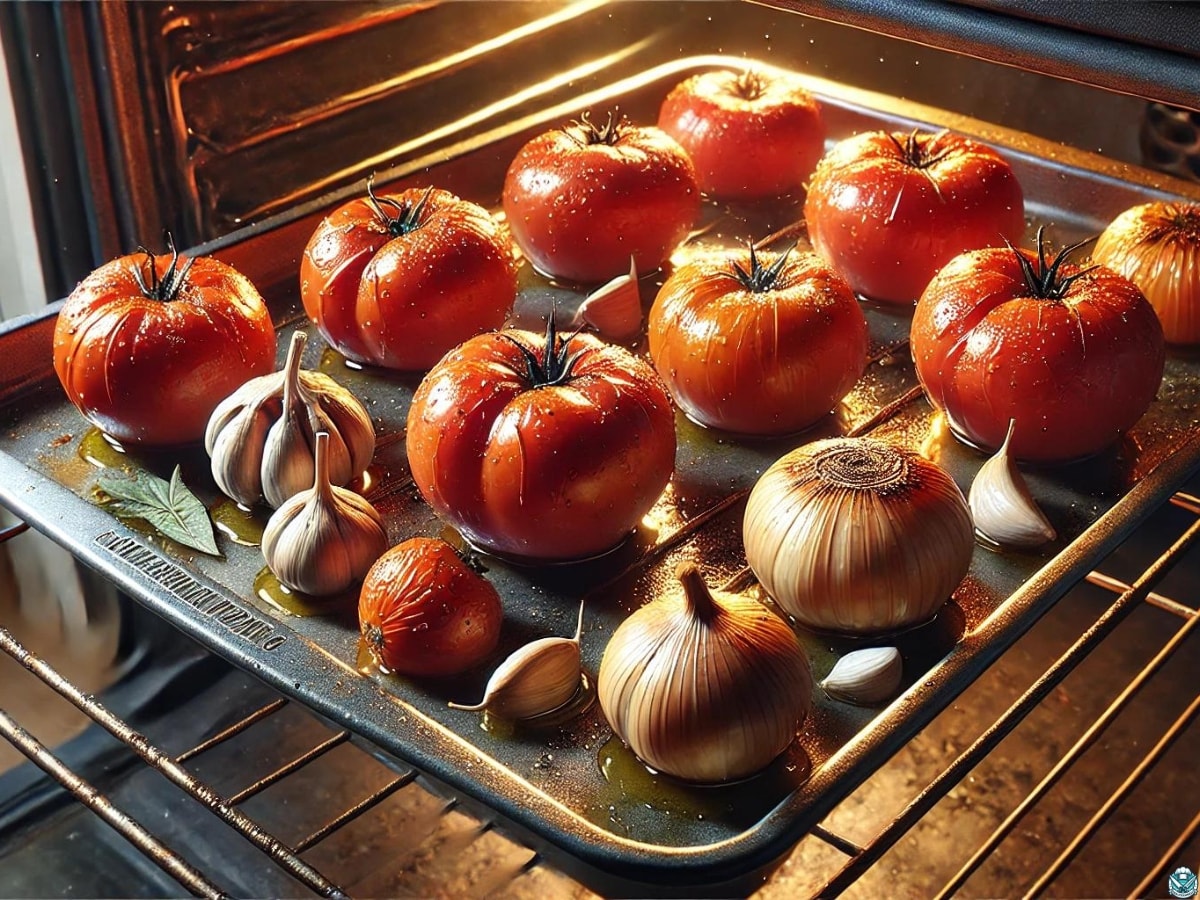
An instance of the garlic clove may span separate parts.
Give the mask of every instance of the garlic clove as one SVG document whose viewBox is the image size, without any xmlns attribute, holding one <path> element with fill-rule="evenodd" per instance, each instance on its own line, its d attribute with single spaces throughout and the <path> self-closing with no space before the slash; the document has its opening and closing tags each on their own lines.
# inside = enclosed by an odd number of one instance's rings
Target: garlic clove
<svg viewBox="0 0 1200 900">
<path fill-rule="evenodd" d="M 820 685 L 831 698 L 858 705 L 873 705 L 890 699 L 899 687 L 903 676 L 903 667 L 901 655 L 896 647 L 879 647 L 854 651 L 843 656 L 837 661 L 827 677 Z"/>
<path fill-rule="evenodd" d="M 340 593 L 362 579 L 375 561 L 387 550 L 388 540 L 380 515 L 368 501 L 351 491 L 331 485 L 328 475 L 328 433 L 321 432 L 316 435 L 314 482 L 312 487 L 289 498 L 271 517 L 264 531 L 262 549 L 268 567 L 287 588 L 313 596 L 327 596 Z"/>
<path fill-rule="evenodd" d="M 530 642 L 509 655 L 493 673 L 485 689 L 483 700 L 476 705 L 448 704 L 452 708 L 469 711 L 485 711 L 503 718 L 516 720 L 533 718 L 553 712 L 566 704 L 576 695 L 582 682 L 581 640 L 584 606 L 581 601 L 578 615 L 576 632 L 573 638 L 547 637 Z"/>
<path fill-rule="evenodd" d="M 489 679 L 482 702 L 472 706 L 449 703 L 452 708 L 474 711 L 485 711 L 509 719 L 529 719 L 554 711 L 570 701 L 578 691 L 581 681 L 581 657 L 579 643 L 572 639 L 550 637 L 537 640 L 525 645 L 506 658 Z"/>
<path fill-rule="evenodd" d="M 263 499 L 260 473 L 264 444 L 271 425 L 271 417 L 260 398 L 238 409 L 236 414 L 223 420 L 220 428 L 215 431 L 209 451 L 212 461 L 211 471 L 217 486 L 222 492 L 245 507 L 253 506 Z"/>
<path fill-rule="evenodd" d="M 632 337 L 640 330 L 642 319 L 641 300 L 635 261 L 631 255 L 630 273 L 618 276 L 591 293 L 580 306 L 574 317 L 574 323 L 577 327 L 590 326 L 604 337 L 616 340 Z"/>
<path fill-rule="evenodd" d="M 1015 420 L 1010 420 L 1008 431 L 1004 442 L 996 454 L 982 465 L 970 488 L 968 502 L 976 530 L 985 539 L 1001 546 L 1020 548 L 1035 548 L 1055 539 L 1057 533 L 1034 500 L 1025 481 L 1009 453 L 1009 447 L 1015 428 Z"/>
</svg>

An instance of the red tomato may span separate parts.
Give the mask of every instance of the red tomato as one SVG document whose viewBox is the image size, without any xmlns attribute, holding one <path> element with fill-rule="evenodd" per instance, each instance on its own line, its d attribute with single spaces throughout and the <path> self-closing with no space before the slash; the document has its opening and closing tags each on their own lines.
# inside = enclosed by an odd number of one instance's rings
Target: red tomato
<svg viewBox="0 0 1200 900">
<path fill-rule="evenodd" d="M 469 567 L 446 541 L 417 537 L 396 545 L 376 561 L 364 579 L 359 602 L 360 630 L 372 658 L 386 670 L 408 675 L 439 676 L 456 674 L 479 664 L 497 647 L 504 613 L 496 589 L 481 575 Z"/>
<path fill-rule="evenodd" d="M 323 220 L 310 239 L 301 262 L 301 295 L 305 310 L 334 349 L 355 361 L 403 370 L 429 369 L 446 351 L 472 336 L 501 326 L 514 302 L 517 289 L 516 272 L 510 240 L 503 227 L 484 209 L 441 189 L 411 190 L 376 198 L 368 184 L 368 197 L 348 202 Z"/>
<path fill-rule="evenodd" d="M 911 346 L 918 376 L 932 403 L 944 412 L 953 431 L 968 442 L 993 451 L 1003 442 L 1010 418 L 1016 421 L 1011 451 L 1017 458 L 1034 461 L 1064 462 L 1095 454 L 1112 443 L 1141 417 L 1154 398 L 1162 377 L 1165 356 L 1162 330 L 1151 306 L 1132 282 L 1102 266 L 1083 269 L 1063 261 L 1071 247 L 1048 261 L 1040 229 L 1037 252 L 992 248 L 964 254 L 951 261 L 931 282 L 913 313 Z"/>
<path fill-rule="evenodd" d="M 765 265 L 753 249 L 729 254 L 720 253 L 681 265 L 666 281 L 657 296 L 649 316 L 650 355 L 679 407 L 703 425 L 746 434 L 769 435 L 793 432 L 809 426 L 831 410 L 852 387 L 864 369 L 868 342 L 868 325 L 847 283 L 813 253 L 769 254 Z"/>
<path fill-rule="evenodd" d="M 598 555 L 618 545 L 655 503 L 673 472 L 675 447 L 674 419 L 669 397 L 651 366 L 627 351 L 585 334 L 560 339 L 551 323 L 545 340 L 530 332 L 510 331 L 479 336 L 452 351 L 421 381 L 407 419 L 407 452 L 414 481 L 434 510 L 474 543 L 505 555 L 533 560 L 569 560 Z"/>
<path fill-rule="evenodd" d="M 855 292 L 877 301 L 913 304 L 935 273 L 953 257 L 968 250 L 1003 246 L 1004 240 L 1018 241 L 1024 232 L 1023 193 L 1009 164 L 992 149 L 960 135 L 945 131 L 934 134 L 864 133 L 840 142 L 820 161 L 809 185 L 804 211 L 813 248 L 847 278 Z"/>
<path fill-rule="evenodd" d="M 514 238 L 534 267 L 547 274 L 580 282 L 602 282 L 628 272 L 632 255 L 638 272 L 649 272 L 661 266 L 690 230 L 699 212 L 699 190 L 693 165 L 679 144 L 657 128 L 633 126 L 624 121 L 597 126 L 585 114 L 580 121 L 534 138 L 519 151 L 508 170 L 503 189 L 503 207 Z"/>
<path fill-rule="evenodd" d="M 695 75 L 675 87 L 666 98 L 659 113 L 658 126 L 682 145 L 696 167 L 700 188 L 710 195 L 739 199 L 754 199 L 775 196 L 801 189 L 824 152 L 825 130 L 818 104 L 796 76 L 783 72 L 717 70 Z"/>
<path fill-rule="evenodd" d="M 217 404 L 248 380 L 275 369 L 275 333 L 267 307 L 251 281 L 230 266 L 216 259 L 179 257 L 169 239 L 170 253 L 156 256 L 147 251 L 118 258 L 96 269 L 75 288 L 59 312 L 54 335 L 54 368 L 70 400 L 91 423 L 121 443 L 166 446 L 201 441 L 209 417 Z"/>
</svg>

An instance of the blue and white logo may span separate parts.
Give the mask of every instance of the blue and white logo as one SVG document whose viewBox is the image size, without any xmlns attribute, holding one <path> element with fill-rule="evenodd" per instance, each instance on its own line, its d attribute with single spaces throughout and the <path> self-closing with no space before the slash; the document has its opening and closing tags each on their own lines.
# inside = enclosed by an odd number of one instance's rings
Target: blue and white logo
<svg viewBox="0 0 1200 900">
<path fill-rule="evenodd" d="M 1196 896 L 1198 888 L 1197 875 L 1186 867 L 1179 867 L 1168 878 L 1168 889 L 1171 896 L 1185 900 Z"/>
</svg>

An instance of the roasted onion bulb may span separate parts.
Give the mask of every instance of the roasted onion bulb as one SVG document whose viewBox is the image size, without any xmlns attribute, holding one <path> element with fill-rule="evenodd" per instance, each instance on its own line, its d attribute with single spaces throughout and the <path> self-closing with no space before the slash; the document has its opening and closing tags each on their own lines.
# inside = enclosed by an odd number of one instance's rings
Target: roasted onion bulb
<svg viewBox="0 0 1200 900">
<path fill-rule="evenodd" d="M 750 493 L 742 532 L 748 564 L 769 594 L 801 624 L 819 630 L 845 633 L 879 633 L 913 626 L 932 618 L 967 573 L 974 545 L 974 531 L 967 504 L 952 478 L 944 470 L 913 452 L 868 438 L 838 438 L 814 442 L 788 453 L 766 471 Z"/>
<path fill-rule="evenodd" d="M 605 650 L 598 677 L 598 699 L 615 733 L 647 764 L 657 770 L 689 781 L 716 783 L 747 777 L 769 764 L 789 746 L 811 706 L 812 681 L 808 663 L 793 631 L 780 617 L 749 597 L 708 590 L 696 565 L 685 563 L 676 572 L 684 589 L 643 606 L 618 627 Z"/>
<path fill-rule="evenodd" d="M 1133 281 L 1150 302 L 1160 321 L 1167 344 L 1190 345 L 1200 343 L 1200 204 L 1157 201 L 1133 207 L 1115 218 L 1101 235 L 1094 248 L 1093 259 Z"/>
</svg>

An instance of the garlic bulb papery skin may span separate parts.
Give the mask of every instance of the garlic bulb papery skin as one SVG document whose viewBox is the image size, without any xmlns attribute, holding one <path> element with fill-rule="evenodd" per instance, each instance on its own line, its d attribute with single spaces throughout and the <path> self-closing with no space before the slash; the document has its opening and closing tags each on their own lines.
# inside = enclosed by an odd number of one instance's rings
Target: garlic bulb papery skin
<svg viewBox="0 0 1200 900">
<path fill-rule="evenodd" d="M 878 704 L 894 696 L 901 683 L 903 675 L 903 664 L 901 655 L 896 647 L 878 647 L 853 651 L 840 658 L 820 686 L 832 698 L 853 704 L 867 706 Z"/>
<path fill-rule="evenodd" d="M 598 699 L 613 730 L 641 760 L 657 771 L 694 782 L 717 783 L 744 778 L 764 768 L 790 745 L 811 708 L 812 680 L 807 659 L 790 626 L 761 604 L 747 597 L 708 590 L 696 565 L 684 563 L 677 572 L 684 591 L 652 601 L 621 623 L 605 650 L 598 677 Z"/>
<path fill-rule="evenodd" d="M 1034 500 L 1025 481 L 1008 452 L 1016 421 L 1011 419 L 1005 440 L 997 453 L 982 465 L 971 486 L 968 501 L 976 529 L 983 538 L 999 546 L 1026 549 L 1036 548 L 1054 540 L 1058 535 Z"/>
<path fill-rule="evenodd" d="M 584 607 L 581 602 L 574 638 L 547 637 L 530 642 L 509 655 L 494 672 L 487 684 L 482 702 L 474 705 L 447 704 L 452 708 L 470 711 L 483 711 L 511 720 L 532 719 L 557 710 L 573 699 L 582 684 L 581 640 Z"/>
<path fill-rule="evenodd" d="M 331 485 L 329 478 L 329 435 L 323 431 L 316 434 L 314 482 L 312 488 L 293 496 L 272 514 L 264 531 L 262 549 L 268 567 L 283 585 L 292 590 L 316 597 L 338 594 L 362 580 L 373 564 L 388 548 L 388 540 L 380 515 L 368 501 L 352 491 Z"/>
<path fill-rule="evenodd" d="M 762 585 L 787 613 L 809 628 L 831 632 L 863 634 L 885 632 L 919 624 L 931 619 L 967 574 L 974 547 L 974 529 L 967 503 L 949 473 L 914 452 L 869 438 L 837 438 L 814 442 L 790 452 L 768 468 L 751 491 L 744 518 L 743 535 L 747 561 Z"/>
<path fill-rule="evenodd" d="M 284 370 L 250 380 L 218 405 L 209 420 L 205 440 L 214 479 L 222 492 L 247 508 L 265 499 L 273 508 L 313 484 L 314 435 L 320 431 L 329 433 L 331 444 L 330 477 L 334 484 L 343 486 L 365 471 L 375 450 L 375 432 L 368 413 L 351 392 L 323 373 L 299 368 L 307 337 L 301 330 L 293 333 Z"/>
</svg>

